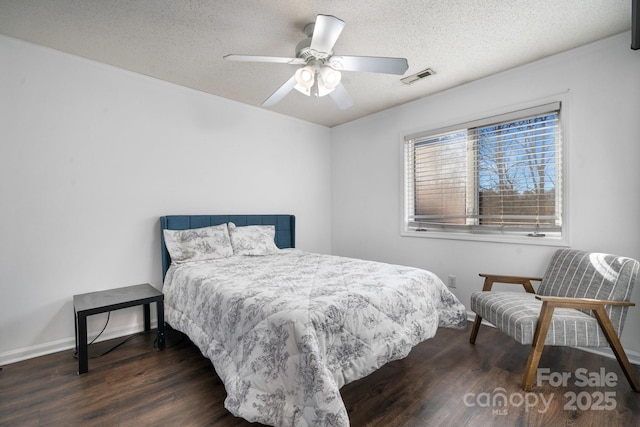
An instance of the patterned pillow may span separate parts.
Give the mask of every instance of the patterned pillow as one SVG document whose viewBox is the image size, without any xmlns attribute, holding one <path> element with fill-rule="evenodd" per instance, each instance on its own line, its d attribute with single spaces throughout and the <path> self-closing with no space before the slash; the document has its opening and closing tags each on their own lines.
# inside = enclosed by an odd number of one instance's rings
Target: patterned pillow
<svg viewBox="0 0 640 427">
<path fill-rule="evenodd" d="M 233 255 L 233 249 L 231 245 L 227 224 L 186 230 L 163 230 L 165 243 L 173 262 L 178 263 L 213 259 L 229 257 Z"/>
<path fill-rule="evenodd" d="M 275 244 L 275 226 L 271 225 L 264 226 L 260 225 L 245 226 L 237 227 L 234 223 L 230 222 L 228 227 L 234 254 L 237 255 L 250 255 L 254 256 L 267 255 L 276 253 L 280 250 Z"/>
</svg>

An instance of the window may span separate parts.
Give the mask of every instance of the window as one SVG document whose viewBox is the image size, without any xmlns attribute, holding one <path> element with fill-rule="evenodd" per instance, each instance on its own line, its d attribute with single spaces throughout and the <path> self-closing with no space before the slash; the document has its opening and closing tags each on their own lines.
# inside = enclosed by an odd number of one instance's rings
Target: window
<svg viewBox="0 0 640 427">
<path fill-rule="evenodd" d="M 405 230 L 420 232 L 438 231 L 472 234 L 493 234 L 534 237 L 558 238 L 562 236 L 562 151 L 560 121 L 560 102 L 475 121 L 431 132 L 426 132 L 405 137 Z"/>
</svg>

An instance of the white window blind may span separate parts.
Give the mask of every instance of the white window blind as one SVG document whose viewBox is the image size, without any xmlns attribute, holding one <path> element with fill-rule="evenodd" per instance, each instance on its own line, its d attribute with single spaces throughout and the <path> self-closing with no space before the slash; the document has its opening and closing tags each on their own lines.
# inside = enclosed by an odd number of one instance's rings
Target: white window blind
<svg viewBox="0 0 640 427">
<path fill-rule="evenodd" d="M 515 232 L 537 237 L 550 233 L 558 236 L 562 228 L 562 210 L 560 102 L 479 120 L 435 131 L 412 135 L 405 137 L 405 220 L 407 229 L 502 233 Z"/>
</svg>

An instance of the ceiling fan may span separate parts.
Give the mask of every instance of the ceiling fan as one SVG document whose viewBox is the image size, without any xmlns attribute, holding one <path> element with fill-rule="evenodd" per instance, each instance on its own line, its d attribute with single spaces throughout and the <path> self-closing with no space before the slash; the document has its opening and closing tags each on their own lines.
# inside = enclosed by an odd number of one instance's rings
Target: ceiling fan
<svg viewBox="0 0 640 427">
<path fill-rule="evenodd" d="M 319 97 L 329 95 L 340 109 L 347 109 L 353 105 L 351 97 L 341 82 L 341 71 L 359 71 L 403 75 L 408 68 L 408 61 L 404 58 L 354 56 L 339 56 L 333 54 L 333 48 L 345 25 L 344 21 L 329 15 L 318 15 L 315 22 L 305 26 L 304 33 L 308 36 L 296 46 L 296 58 L 245 55 L 229 54 L 223 58 L 232 61 L 265 62 L 301 65 L 294 75 L 263 102 L 261 106 L 272 106 L 285 97 L 291 90 L 295 89 L 308 96 L 314 95 Z"/>
</svg>

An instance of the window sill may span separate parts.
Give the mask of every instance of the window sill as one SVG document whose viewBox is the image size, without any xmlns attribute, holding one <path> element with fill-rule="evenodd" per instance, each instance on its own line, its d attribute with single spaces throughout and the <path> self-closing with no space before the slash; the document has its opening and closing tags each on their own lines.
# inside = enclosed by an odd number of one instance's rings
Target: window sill
<svg viewBox="0 0 640 427">
<path fill-rule="evenodd" d="M 403 230 L 400 236 L 407 237 L 430 238 L 436 239 L 457 240 L 499 243 L 511 244 L 562 247 L 570 247 L 566 237 L 547 236 L 543 237 L 531 237 L 521 234 L 491 234 L 455 232 L 446 232 L 429 230 L 427 231 Z"/>
</svg>

